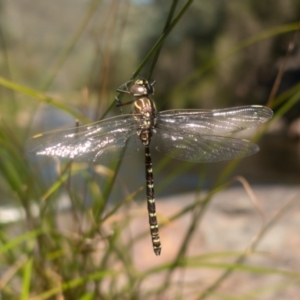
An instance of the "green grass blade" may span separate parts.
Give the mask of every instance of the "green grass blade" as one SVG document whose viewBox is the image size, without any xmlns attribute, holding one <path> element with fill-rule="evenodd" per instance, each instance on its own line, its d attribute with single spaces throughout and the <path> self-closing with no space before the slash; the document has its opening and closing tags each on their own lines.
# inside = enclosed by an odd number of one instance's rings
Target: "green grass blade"
<svg viewBox="0 0 300 300">
<path fill-rule="evenodd" d="M 186 3 L 168 27 L 166 31 L 165 30 L 157 41 L 152 48 L 145 57 L 141 64 L 140 65 L 134 73 L 132 77 L 133 78 L 135 78 L 141 71 L 147 63 L 149 60 L 161 46 L 166 38 L 171 32 L 181 18 L 189 7 L 192 4 L 193 0 L 188 0 Z"/>
<path fill-rule="evenodd" d="M 236 46 L 227 53 L 220 57 L 215 58 L 209 61 L 194 72 L 184 81 L 177 85 L 170 96 L 177 94 L 175 93 L 180 93 L 180 90 L 185 88 L 191 82 L 202 75 L 222 62 L 226 59 L 248 47 L 263 40 L 273 37 L 277 35 L 291 32 L 299 30 L 299 22 L 283 25 L 266 30 L 243 41 Z"/>
<path fill-rule="evenodd" d="M 26 241 L 30 240 L 35 239 L 44 232 L 40 229 L 36 229 L 38 230 L 35 230 L 28 232 L 13 239 L 1 246 L 0 247 L 0 254 L 1 254 L 8 251 L 13 249 L 18 245 Z"/>
<path fill-rule="evenodd" d="M 64 283 L 60 286 L 47 291 L 41 294 L 31 298 L 31 300 L 44 300 L 54 296 L 64 291 L 70 290 L 84 284 L 88 281 L 92 281 L 101 279 L 107 277 L 113 277 L 118 275 L 118 273 L 114 271 L 107 270 L 105 271 L 100 271 L 90 274 L 85 277 L 75 279 L 68 281 Z"/>
<path fill-rule="evenodd" d="M 30 284 L 32 275 L 33 263 L 33 258 L 30 258 L 26 263 L 24 266 L 23 278 L 22 286 L 22 290 L 20 300 L 25 300 L 29 299 L 30 289 Z"/>
<path fill-rule="evenodd" d="M 49 104 L 56 108 L 57 108 L 67 113 L 84 123 L 87 123 L 91 121 L 85 117 L 81 114 L 74 110 L 51 97 L 46 95 L 43 93 L 33 89 L 16 83 L 12 81 L 10 81 L 2 77 L 0 77 L 0 85 L 7 88 L 15 91 L 35 99 L 43 103 Z"/>
</svg>

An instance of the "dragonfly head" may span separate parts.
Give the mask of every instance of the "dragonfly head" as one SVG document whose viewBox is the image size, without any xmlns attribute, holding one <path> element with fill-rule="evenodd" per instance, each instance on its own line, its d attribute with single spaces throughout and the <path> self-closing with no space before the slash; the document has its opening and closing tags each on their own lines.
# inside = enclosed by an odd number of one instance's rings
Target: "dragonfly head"
<svg viewBox="0 0 300 300">
<path fill-rule="evenodd" d="M 152 95 L 154 94 L 154 86 L 155 81 L 151 83 L 149 83 L 149 81 L 145 79 L 137 79 L 131 87 L 130 89 L 130 93 L 134 95 L 132 96 L 138 97 Z"/>
</svg>

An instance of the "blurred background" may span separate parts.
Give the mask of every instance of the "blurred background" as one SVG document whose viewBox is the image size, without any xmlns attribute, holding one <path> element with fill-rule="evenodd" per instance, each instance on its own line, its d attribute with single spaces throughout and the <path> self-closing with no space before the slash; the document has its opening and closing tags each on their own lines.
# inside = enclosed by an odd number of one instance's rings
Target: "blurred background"
<svg viewBox="0 0 300 300">
<path fill-rule="evenodd" d="M 0 101 L 2 160 L 0 168 L 0 204 L 4 207 L 27 207 L 26 203 L 33 198 L 37 204 L 58 179 L 57 163 L 50 159 L 38 160 L 24 152 L 24 143 L 29 137 L 39 132 L 75 125 L 76 115 L 68 112 L 68 108 L 81 116 L 80 124 L 99 120 L 104 115 L 118 115 L 121 111 L 114 107 L 116 88 L 130 79 L 161 35 L 173 1 L 147 0 L 84 0 L 20 1 L 0 0 Z M 300 123 L 300 0 L 228 0 L 198 0 L 193 2 L 165 40 L 152 75 L 156 89 L 155 100 L 159 110 L 182 108 L 204 108 L 209 109 L 254 104 L 267 105 L 273 109 L 276 116 L 257 141 L 261 149 L 259 153 L 243 160 L 231 169 L 226 179 L 239 175 L 244 176 L 252 188 L 263 189 L 265 198 L 272 192 L 272 198 L 278 205 L 289 191 L 297 191 L 299 185 L 300 159 L 299 153 Z M 154 168 L 157 198 L 168 197 L 164 204 L 173 205 L 168 199 L 173 198 L 175 204 L 184 203 L 184 193 L 211 189 L 229 166 L 229 162 L 200 165 L 185 163 L 162 157 L 159 153 L 153 152 Z M 144 159 L 142 154 L 124 160 L 118 170 L 115 186 L 109 190 L 106 201 L 117 203 L 144 185 Z M 83 207 L 93 205 L 93 190 L 87 194 L 84 179 L 91 178 L 85 174 L 72 177 L 73 188 L 84 201 Z M 99 187 L 101 197 L 105 198 L 107 181 L 110 177 L 106 171 L 97 171 L 93 178 Z M 150 58 L 139 75 L 148 76 L 151 62 Z M 54 207 L 61 199 L 58 191 L 52 202 Z M 133 199 L 145 201 L 144 190 Z M 256 132 L 250 131 L 240 136 L 250 139 Z M 186 1 L 178 1 L 177 13 L 185 5 Z M 54 100 L 64 106 L 59 108 L 48 103 Z M 233 199 L 232 194 L 226 194 L 223 199 Z M 2 218 L 10 221 L 6 211 Z M 227 207 L 216 208 L 225 211 Z"/>
<path fill-rule="evenodd" d="M 24 2 L 1 1 L 1 71 L 3 77 L 36 90 L 44 92 L 81 113 L 92 121 L 99 120 L 114 101 L 115 89 L 128 80 L 159 37 L 168 14 L 171 1 L 72 1 L 67 0 L 37 3 L 29 0 Z M 175 108 L 216 108 L 252 104 L 271 105 L 276 112 L 298 88 L 300 77 L 300 61 L 299 36 L 297 29 L 300 1 L 292 0 L 282 1 L 230 1 L 214 0 L 209 2 L 196 0 L 165 41 L 152 77 L 157 81 L 155 98 L 159 110 Z M 280 116 L 280 120 L 273 124 L 267 136 L 259 142 L 262 150 L 258 155 L 247 159 L 236 169 L 236 173 L 245 175 L 253 183 L 280 183 L 297 184 L 299 171 L 298 138 L 300 105 L 295 103 Z M 24 140 L 35 133 L 58 128 L 66 124 L 75 125 L 75 118 L 61 111 L 2 87 L 0 91 L 2 118 Z M 165 194 L 193 189 L 197 183 L 199 164 L 194 169 L 195 176 L 186 174 L 176 180 L 185 181 L 187 185 L 178 185 L 176 181 L 162 189 Z M 207 169 L 205 188 L 212 185 L 216 174 L 225 164 L 211 164 Z M 269 100 L 276 76 L 283 67 L 274 97 L 281 97 L 279 101 Z M 148 76 L 149 62 L 140 75 Z M 137 178 L 133 178 L 133 182 L 125 184 L 135 187 Z M 112 109 L 112 114 L 119 114 L 119 109 Z M 287 54 L 290 43 L 294 48 Z M 166 177 L 163 171 L 157 176 Z"/>
</svg>

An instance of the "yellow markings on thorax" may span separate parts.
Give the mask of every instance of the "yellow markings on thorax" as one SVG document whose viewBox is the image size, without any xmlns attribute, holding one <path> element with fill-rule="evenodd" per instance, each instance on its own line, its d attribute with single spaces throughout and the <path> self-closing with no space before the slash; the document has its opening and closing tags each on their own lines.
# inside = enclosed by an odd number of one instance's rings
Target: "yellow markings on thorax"
<svg viewBox="0 0 300 300">
<path fill-rule="evenodd" d="M 135 108 L 136 106 L 138 110 L 141 110 L 142 109 L 142 105 L 139 105 L 137 100 L 136 102 L 135 100 L 134 104 Z"/>
</svg>

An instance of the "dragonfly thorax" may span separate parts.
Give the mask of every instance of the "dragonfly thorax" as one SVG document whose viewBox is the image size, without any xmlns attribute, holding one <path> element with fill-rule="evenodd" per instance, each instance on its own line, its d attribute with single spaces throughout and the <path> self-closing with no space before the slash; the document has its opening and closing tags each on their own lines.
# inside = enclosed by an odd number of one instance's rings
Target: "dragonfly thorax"
<svg viewBox="0 0 300 300">
<path fill-rule="evenodd" d="M 150 98 L 146 97 L 142 97 L 133 102 L 133 114 L 135 119 L 137 123 L 137 133 L 141 140 L 144 145 L 146 146 L 150 144 L 152 133 L 156 125 L 157 119 L 157 112 L 155 104 Z"/>
</svg>

